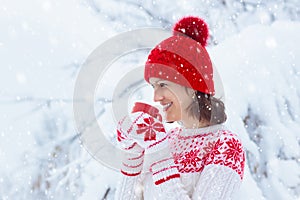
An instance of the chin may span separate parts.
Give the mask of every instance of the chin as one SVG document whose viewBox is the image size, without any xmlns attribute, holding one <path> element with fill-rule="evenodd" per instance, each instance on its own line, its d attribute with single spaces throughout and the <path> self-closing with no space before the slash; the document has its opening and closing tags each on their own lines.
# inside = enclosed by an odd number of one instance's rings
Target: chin
<svg viewBox="0 0 300 200">
<path fill-rule="evenodd" d="M 176 121 L 181 120 L 176 118 L 177 117 L 166 117 L 165 121 L 167 122 L 165 123 L 172 123 Z"/>
<path fill-rule="evenodd" d="M 177 120 L 170 119 L 166 119 L 165 122 L 168 123 L 172 123 L 176 121 Z"/>
<path fill-rule="evenodd" d="M 170 124 L 176 122 L 174 121 L 167 121 L 165 122 Z"/>
</svg>

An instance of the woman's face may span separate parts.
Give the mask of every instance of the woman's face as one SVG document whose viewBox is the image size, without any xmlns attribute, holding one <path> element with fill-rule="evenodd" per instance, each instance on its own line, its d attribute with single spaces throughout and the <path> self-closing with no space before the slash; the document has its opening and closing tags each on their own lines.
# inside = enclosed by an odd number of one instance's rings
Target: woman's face
<svg viewBox="0 0 300 200">
<path fill-rule="evenodd" d="M 154 89 L 154 101 L 159 103 L 163 106 L 163 110 L 165 114 L 165 118 L 167 122 L 171 122 L 178 121 L 180 120 L 184 122 L 185 121 L 189 118 L 187 114 L 186 109 L 193 101 L 192 96 L 194 91 L 191 89 L 169 81 L 157 78 L 150 78 L 149 81 L 150 83 Z"/>
</svg>

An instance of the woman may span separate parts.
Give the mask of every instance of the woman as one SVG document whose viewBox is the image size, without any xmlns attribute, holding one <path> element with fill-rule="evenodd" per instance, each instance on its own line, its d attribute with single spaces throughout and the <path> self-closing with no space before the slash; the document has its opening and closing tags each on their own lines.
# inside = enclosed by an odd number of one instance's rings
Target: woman
<svg viewBox="0 0 300 200">
<path fill-rule="evenodd" d="M 152 113 L 148 113 L 143 109 L 130 120 L 122 119 L 118 125 L 118 138 L 127 152 L 134 152 L 124 158 L 121 172 L 125 175 L 116 192 L 116 199 L 227 199 L 231 199 L 241 184 L 243 177 L 245 157 L 241 143 L 237 136 L 223 125 L 226 120 L 225 108 L 222 101 L 214 97 L 215 93 L 213 77 L 213 67 L 209 56 L 205 48 L 208 36 L 208 27 L 202 19 L 195 17 L 185 17 L 175 24 L 173 35 L 160 43 L 151 51 L 146 62 L 144 78 L 154 89 L 154 101 L 159 102 L 163 107 L 166 123 L 179 122 L 182 126 L 171 130 L 162 137 L 155 138 L 155 133 L 164 133 L 163 125 Z M 147 172 L 148 165 L 143 165 L 145 152 L 154 152 L 166 145 L 168 146 L 163 150 L 166 155 L 162 157 L 153 155 L 150 165 L 150 173 L 141 173 L 142 169 Z M 136 140 L 146 129 L 148 134 L 144 136 L 144 143 Z"/>
</svg>

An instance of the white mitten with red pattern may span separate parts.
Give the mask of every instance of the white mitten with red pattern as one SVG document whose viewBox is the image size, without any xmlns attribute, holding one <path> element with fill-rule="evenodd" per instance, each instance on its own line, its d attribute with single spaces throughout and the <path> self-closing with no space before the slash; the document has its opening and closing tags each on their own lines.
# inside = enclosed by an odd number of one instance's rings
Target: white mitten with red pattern
<svg viewBox="0 0 300 200">
<path fill-rule="evenodd" d="M 119 144 L 120 148 L 126 152 L 126 155 L 123 159 L 121 171 L 124 174 L 128 176 L 135 176 L 140 174 L 143 166 L 144 156 L 144 149 L 156 143 L 156 141 L 166 136 L 166 132 L 159 116 L 158 111 L 155 107 L 142 103 L 136 103 L 131 114 L 126 116 L 118 122 L 117 129 L 117 137 Z"/>
</svg>

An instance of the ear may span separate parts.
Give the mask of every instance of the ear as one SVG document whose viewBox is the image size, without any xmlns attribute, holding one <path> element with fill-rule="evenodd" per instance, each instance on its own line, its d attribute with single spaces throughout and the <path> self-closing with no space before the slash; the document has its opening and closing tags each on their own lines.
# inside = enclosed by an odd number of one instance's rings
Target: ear
<svg viewBox="0 0 300 200">
<path fill-rule="evenodd" d="M 189 96 L 193 97 L 195 95 L 196 91 L 195 90 L 191 88 L 187 88 L 187 92 Z"/>
</svg>

